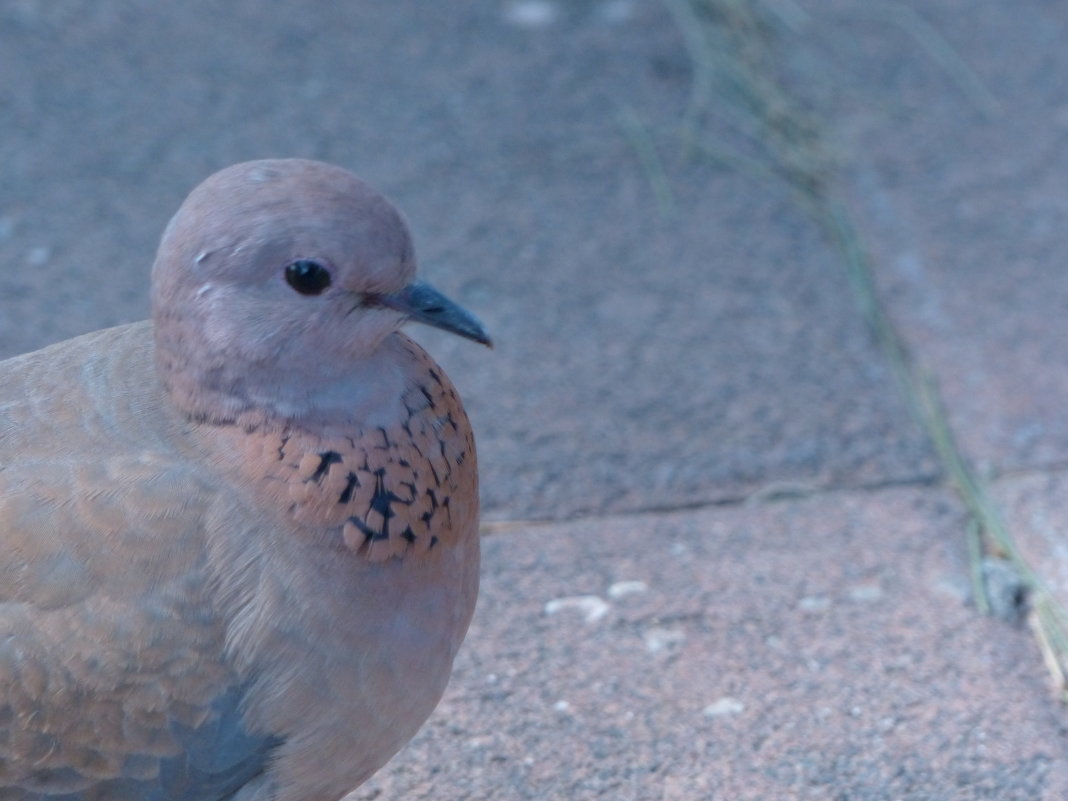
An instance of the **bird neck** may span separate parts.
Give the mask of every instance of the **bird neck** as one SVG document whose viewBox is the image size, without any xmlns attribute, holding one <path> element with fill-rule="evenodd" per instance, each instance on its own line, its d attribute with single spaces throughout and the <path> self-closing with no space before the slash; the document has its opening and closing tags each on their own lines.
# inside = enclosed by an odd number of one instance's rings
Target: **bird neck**
<svg viewBox="0 0 1068 801">
<path fill-rule="evenodd" d="M 419 380 L 405 352 L 409 339 L 398 333 L 384 340 L 376 350 L 346 364 L 324 358 L 291 365 L 285 372 L 273 363 L 236 362 L 225 354 L 214 354 L 194 360 L 182 357 L 181 341 L 175 346 L 157 331 L 156 342 L 157 373 L 172 403 L 191 421 L 216 424 L 235 424 L 247 429 L 270 429 L 293 428 L 329 435 L 357 429 L 390 428 L 404 419 L 406 412 L 402 399 L 408 387 Z"/>
</svg>

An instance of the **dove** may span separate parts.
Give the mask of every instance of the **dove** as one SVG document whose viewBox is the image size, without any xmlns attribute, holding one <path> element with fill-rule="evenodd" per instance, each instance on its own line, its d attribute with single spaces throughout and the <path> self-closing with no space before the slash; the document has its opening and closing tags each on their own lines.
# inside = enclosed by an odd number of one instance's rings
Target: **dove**
<svg viewBox="0 0 1068 801">
<path fill-rule="evenodd" d="M 215 801 L 334 801 L 364 782 L 410 739 L 437 705 L 472 616 L 479 584 L 478 479 L 473 433 L 456 390 L 438 364 L 399 328 L 415 320 L 490 346 L 479 320 L 417 277 L 411 236 L 399 212 L 371 187 L 341 167 L 296 158 L 243 163 L 219 171 L 193 190 L 166 228 L 152 268 L 152 320 L 103 330 L 0 362 L 0 799 Z"/>
</svg>

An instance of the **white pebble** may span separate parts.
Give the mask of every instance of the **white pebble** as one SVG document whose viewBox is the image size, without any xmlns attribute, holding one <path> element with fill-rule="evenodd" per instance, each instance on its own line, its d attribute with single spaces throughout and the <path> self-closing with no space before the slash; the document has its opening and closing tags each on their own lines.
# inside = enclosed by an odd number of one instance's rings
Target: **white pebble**
<svg viewBox="0 0 1068 801">
<path fill-rule="evenodd" d="M 593 595 L 583 595 L 560 598 L 551 600 L 545 604 L 544 610 L 547 615 L 553 615 L 565 610 L 575 610 L 582 613 L 586 622 L 591 623 L 596 622 L 605 617 L 610 609 L 609 604 L 599 596 Z"/>
<path fill-rule="evenodd" d="M 525 0 L 521 2 L 515 2 L 508 4 L 504 14 L 506 21 L 520 27 L 533 28 L 540 28 L 545 27 L 555 22 L 559 15 L 558 5 L 542 0 Z"/>
<path fill-rule="evenodd" d="M 703 711 L 704 715 L 711 717 L 720 717 L 738 714 L 745 710 L 745 705 L 738 699 L 727 696 L 721 698 L 705 707 Z"/>
<path fill-rule="evenodd" d="M 806 596 L 801 599 L 798 604 L 798 608 L 802 611 L 807 612 L 822 612 L 827 610 L 830 606 L 830 599 L 823 596 Z"/>
<path fill-rule="evenodd" d="M 882 599 L 884 595 L 882 588 L 877 584 L 865 584 L 858 585 L 850 589 L 848 594 L 850 599 L 855 602 L 862 603 L 870 603 L 878 601 Z"/>
<path fill-rule="evenodd" d="M 615 600 L 633 594 L 645 593 L 648 589 L 648 585 L 645 582 L 638 580 L 617 581 L 608 587 L 607 594 L 610 599 Z"/>
<path fill-rule="evenodd" d="M 646 630 L 643 635 L 647 649 L 652 653 L 656 653 L 672 647 L 680 645 L 686 638 L 685 633 L 681 630 L 656 627 Z"/>
</svg>

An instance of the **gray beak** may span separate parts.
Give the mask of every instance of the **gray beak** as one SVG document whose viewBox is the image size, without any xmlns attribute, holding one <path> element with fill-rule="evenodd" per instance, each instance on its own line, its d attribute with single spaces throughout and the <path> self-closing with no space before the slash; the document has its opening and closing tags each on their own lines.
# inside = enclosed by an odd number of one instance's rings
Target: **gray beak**
<svg viewBox="0 0 1068 801">
<path fill-rule="evenodd" d="M 407 315 L 410 320 L 426 324 L 458 335 L 492 348 L 492 342 L 481 323 L 470 313 L 425 282 L 416 281 L 396 293 L 381 296 L 376 299 L 380 305 L 397 310 Z"/>
</svg>

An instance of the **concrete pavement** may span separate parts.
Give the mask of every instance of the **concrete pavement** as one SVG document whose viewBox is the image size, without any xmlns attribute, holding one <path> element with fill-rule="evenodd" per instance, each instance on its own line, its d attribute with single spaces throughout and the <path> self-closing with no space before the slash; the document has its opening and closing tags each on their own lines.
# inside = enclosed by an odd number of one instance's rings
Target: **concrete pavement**
<svg viewBox="0 0 1068 801">
<path fill-rule="evenodd" d="M 16 354 L 81 332 L 145 316 L 148 269 L 158 235 L 186 192 L 212 170 L 241 159 L 287 155 L 329 159 L 357 171 L 392 197 L 410 218 L 425 275 L 485 319 L 499 345 L 493 353 L 417 331 L 461 388 L 478 432 L 488 528 L 483 599 L 447 698 L 419 738 L 355 798 L 724 799 L 1068 799 L 1068 712 L 1055 701 L 1039 648 L 1027 629 L 977 615 L 971 602 L 963 508 L 857 307 L 839 260 L 787 188 L 742 169 L 684 158 L 679 133 L 695 75 L 675 20 L 657 0 L 494 2 L 351 4 L 190 2 L 162 7 L 129 0 L 20 1 L 0 7 L 0 264 L 0 356 Z M 846 206 L 869 249 L 880 298 L 919 365 L 933 373 L 962 452 L 977 468 L 1034 567 L 1068 599 L 1067 498 L 1068 290 L 1060 255 L 1068 251 L 1065 148 L 1068 9 L 1055 2 L 761 3 L 781 78 L 818 123 Z M 735 98 L 724 96 L 713 109 L 729 116 Z"/>
</svg>

